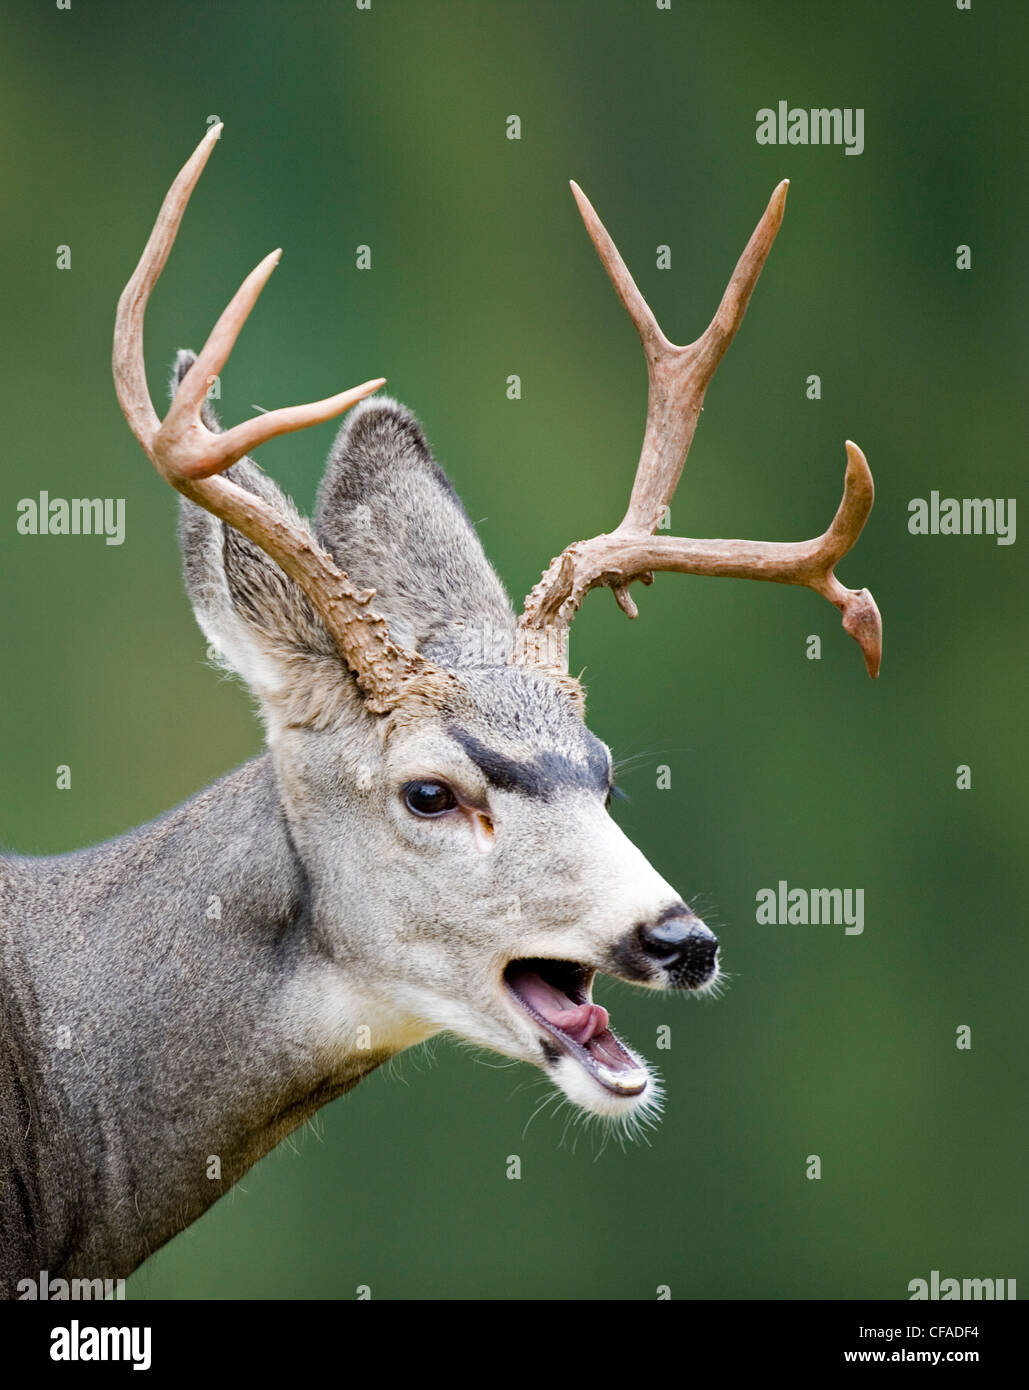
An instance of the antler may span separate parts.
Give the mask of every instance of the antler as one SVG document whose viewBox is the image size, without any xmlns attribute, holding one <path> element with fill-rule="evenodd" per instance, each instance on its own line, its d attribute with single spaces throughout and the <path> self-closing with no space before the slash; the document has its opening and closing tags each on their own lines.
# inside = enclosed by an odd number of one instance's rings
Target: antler
<svg viewBox="0 0 1029 1390">
<path fill-rule="evenodd" d="M 599 585 L 609 586 L 628 617 L 639 615 L 627 587 L 634 580 L 650 583 L 656 570 L 757 579 L 809 586 L 842 610 L 844 629 L 860 643 L 870 676 L 877 677 L 881 659 L 882 626 L 877 606 L 868 590 L 848 590 L 836 579 L 832 568 L 856 541 L 873 504 L 874 486 L 863 452 L 848 440 L 843 499 L 827 532 L 814 540 L 791 544 L 737 540 L 704 540 L 658 537 L 653 534 L 674 493 L 691 444 L 708 385 L 737 330 L 783 217 L 788 180 L 778 184 L 736 267 L 716 313 L 704 335 L 686 347 L 673 345 L 665 336 L 591 204 L 575 183 L 570 184 L 586 226 L 617 293 L 638 331 L 647 360 L 649 379 L 648 413 L 642 448 L 627 513 L 614 532 L 571 544 L 552 563 L 527 598 L 520 622 L 518 661 L 552 663 L 552 652 L 540 653 L 555 635 L 564 665 L 568 627 L 588 590 Z"/>
<path fill-rule="evenodd" d="M 174 243 L 187 203 L 222 129 L 221 123 L 211 127 L 170 187 L 138 265 L 119 299 L 114 336 L 113 367 L 116 394 L 128 424 L 161 475 L 182 494 L 243 533 L 294 579 L 310 599 L 363 692 L 367 709 L 382 714 L 395 707 L 412 681 L 432 668 L 429 661 L 392 643 L 386 622 L 368 607 L 375 590 L 357 590 L 308 530 L 297 526 L 267 502 L 218 474 L 268 439 L 336 417 L 385 383 L 381 377 L 318 402 L 268 411 L 221 434 L 207 430 L 200 413 L 211 380 L 224 366 L 242 327 L 282 253 L 274 250 L 248 275 L 217 322 L 199 356 L 181 382 L 163 423 L 156 414 L 147 387 L 143 346 L 143 324 L 146 305 Z"/>
</svg>

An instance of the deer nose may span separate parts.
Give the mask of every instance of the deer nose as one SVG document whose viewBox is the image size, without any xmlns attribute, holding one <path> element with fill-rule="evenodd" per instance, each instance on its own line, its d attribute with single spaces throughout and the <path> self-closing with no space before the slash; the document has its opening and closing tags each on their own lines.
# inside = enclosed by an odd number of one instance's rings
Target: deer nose
<svg viewBox="0 0 1029 1390">
<path fill-rule="evenodd" d="M 700 919 L 687 912 L 664 916 L 655 923 L 640 926 L 637 933 L 640 944 L 645 954 L 668 971 L 675 985 L 687 988 L 699 988 L 713 977 L 717 967 L 718 942 L 716 937 Z"/>
</svg>

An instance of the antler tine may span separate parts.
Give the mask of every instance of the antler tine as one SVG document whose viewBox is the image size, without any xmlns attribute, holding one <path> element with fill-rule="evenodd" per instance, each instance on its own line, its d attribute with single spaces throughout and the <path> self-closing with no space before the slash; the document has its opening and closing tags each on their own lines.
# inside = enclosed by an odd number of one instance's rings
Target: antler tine
<svg viewBox="0 0 1029 1390">
<path fill-rule="evenodd" d="M 265 412 L 218 435 L 205 429 L 199 414 L 212 378 L 222 370 L 243 325 L 282 254 L 280 248 L 266 256 L 247 277 L 214 326 L 191 371 L 184 378 L 155 442 L 156 463 L 170 482 L 172 477 L 203 478 L 222 471 L 254 448 L 271 439 L 333 418 L 385 384 L 385 378 L 377 378 L 320 401 Z"/>
<path fill-rule="evenodd" d="M 775 189 L 767 207 L 738 262 L 715 315 L 705 332 L 694 343 L 679 347 L 666 338 L 590 202 L 574 182 L 570 185 L 587 229 L 613 285 L 638 332 L 646 355 L 649 379 L 647 425 L 629 505 L 621 528 L 653 532 L 675 492 L 693 437 L 707 387 L 741 323 L 755 285 L 782 221 L 789 180 L 783 180 Z"/>
<path fill-rule="evenodd" d="M 741 322 L 753 290 L 782 221 L 788 181 L 779 183 L 739 260 L 713 319 L 701 337 L 686 347 L 675 346 L 665 336 L 591 204 L 575 183 L 571 186 L 588 231 L 617 292 L 638 331 L 647 359 L 649 380 L 648 411 L 643 444 L 627 513 L 614 532 L 569 545 L 552 563 L 527 598 L 520 622 L 519 662 L 566 665 L 567 628 L 588 590 L 601 584 L 610 587 L 629 618 L 639 614 L 627 588 L 636 579 L 649 584 L 656 570 L 767 580 L 810 587 L 841 609 L 844 629 L 860 643 L 870 676 L 877 677 L 881 660 L 882 626 L 878 609 L 868 590 L 849 591 L 836 579 L 832 568 L 856 541 L 873 503 L 874 487 L 866 459 L 858 446 L 848 441 L 844 495 L 832 524 L 822 536 L 808 542 L 784 543 L 656 537 L 652 535 L 674 494 L 693 438 L 706 389 Z"/>
<path fill-rule="evenodd" d="M 617 293 L 636 328 L 647 355 L 649 365 L 652 356 L 657 356 L 676 349 L 665 337 L 612 239 L 597 214 L 590 201 L 576 181 L 570 179 L 569 184 L 586 228 Z"/>
<path fill-rule="evenodd" d="M 666 537 L 618 530 L 569 547 L 552 564 L 528 599 L 521 626 L 531 631 L 567 627 L 589 589 L 606 584 L 618 590 L 656 570 L 720 577 L 745 578 L 809 587 L 829 600 L 842 612 L 844 628 L 861 646 L 870 676 L 877 677 L 881 661 L 882 625 L 875 601 L 867 590 L 850 591 L 835 578 L 834 565 L 854 546 L 874 501 L 873 481 L 864 453 L 849 440 L 843 497 L 831 525 L 821 536 L 804 542 L 788 543 Z M 532 651 L 531 638 L 522 640 L 525 653 Z"/>
<path fill-rule="evenodd" d="M 182 379 L 163 424 L 154 409 L 147 386 L 143 342 L 144 315 L 150 294 L 166 263 L 191 194 L 223 129 L 221 123 L 211 127 L 169 188 L 139 263 L 119 299 L 114 336 L 113 369 L 117 396 L 131 429 L 162 476 L 186 497 L 245 534 L 299 584 L 310 599 L 364 693 L 368 710 L 379 714 L 396 707 L 412 680 L 436 668 L 415 653 L 402 649 L 390 640 L 387 624 L 367 606 L 375 591 L 358 591 L 306 527 L 298 527 L 261 498 L 218 475 L 262 442 L 337 416 L 385 383 L 381 377 L 318 402 L 272 410 L 219 434 L 208 429 L 200 416 L 211 378 L 222 370 L 242 327 L 282 253 L 274 250 L 248 275 L 216 323 L 195 363 Z"/>
<path fill-rule="evenodd" d="M 160 424 L 149 394 L 146 378 L 143 344 L 143 321 L 150 294 L 162 272 L 173 244 L 188 200 L 222 131 L 219 123 L 211 127 L 171 185 L 137 266 L 118 301 L 114 340 L 113 365 L 116 393 L 127 422 L 148 455 Z"/>
</svg>

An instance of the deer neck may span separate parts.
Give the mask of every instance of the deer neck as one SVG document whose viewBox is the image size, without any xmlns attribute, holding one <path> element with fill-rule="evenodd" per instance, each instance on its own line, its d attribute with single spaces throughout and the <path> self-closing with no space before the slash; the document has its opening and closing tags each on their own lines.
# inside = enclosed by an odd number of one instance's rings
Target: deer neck
<svg viewBox="0 0 1029 1390">
<path fill-rule="evenodd" d="M 302 1006 L 335 966 L 319 957 L 318 932 L 310 930 L 312 894 L 283 814 L 271 759 L 265 755 L 234 772 L 167 816 L 106 845 L 57 858 L 0 861 L 0 1103 L 0 1152 L 0 1284 L 21 1270 L 95 1278 L 125 1275 L 219 1198 L 247 1169 L 323 1104 L 349 1089 L 388 1055 L 324 1045 Z M 338 1036 L 348 1036 L 346 988 L 332 983 Z"/>
</svg>

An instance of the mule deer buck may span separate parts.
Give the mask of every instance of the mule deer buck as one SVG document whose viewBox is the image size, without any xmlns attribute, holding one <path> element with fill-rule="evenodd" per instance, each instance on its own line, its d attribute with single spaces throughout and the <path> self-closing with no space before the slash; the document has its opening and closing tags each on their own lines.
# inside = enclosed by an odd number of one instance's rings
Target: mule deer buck
<svg viewBox="0 0 1029 1390">
<path fill-rule="evenodd" d="M 576 1106 L 617 1122 L 643 1121 L 658 1103 L 658 1083 L 648 1064 L 618 1038 L 590 991 L 597 972 L 656 989 L 707 990 L 718 976 L 717 939 L 610 819 L 611 754 L 584 724 L 582 687 L 567 672 L 567 629 L 588 590 L 606 585 L 629 616 L 637 615 L 628 587 L 660 570 L 805 584 L 834 603 L 874 677 L 880 660 L 880 618 L 869 592 L 844 589 L 832 569 L 854 543 L 873 503 L 873 483 L 861 450 L 848 442 L 843 500 L 825 535 L 797 545 L 655 536 L 679 479 L 709 381 L 736 331 L 782 218 L 787 184 L 777 186 L 706 332 L 687 348 L 666 340 L 589 201 L 572 185 L 586 227 L 643 343 L 651 380 L 644 442 L 626 516 L 612 532 L 570 545 L 548 568 L 517 619 L 464 511 L 411 414 L 389 398 L 366 400 L 381 378 L 317 403 L 271 411 L 222 432 L 205 398 L 278 259 L 274 251 L 242 282 L 199 355 L 179 353 L 173 401 L 162 423 L 148 397 L 143 354 L 143 313 L 221 127 L 212 127 L 174 181 L 117 310 L 113 362 L 116 391 L 129 425 L 158 471 L 178 492 L 186 584 L 202 631 L 258 698 L 269 749 L 158 821 L 106 844 L 53 858 L 6 857 L 0 864 L 0 1283 L 9 1297 L 21 1276 L 122 1277 L 196 1218 L 290 1131 L 396 1053 L 443 1031 L 540 1068 Z M 311 523 L 245 455 L 262 442 L 340 414 L 360 402 L 335 440 Z"/>
</svg>

